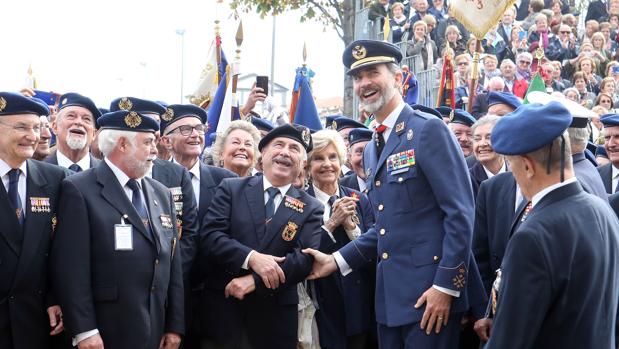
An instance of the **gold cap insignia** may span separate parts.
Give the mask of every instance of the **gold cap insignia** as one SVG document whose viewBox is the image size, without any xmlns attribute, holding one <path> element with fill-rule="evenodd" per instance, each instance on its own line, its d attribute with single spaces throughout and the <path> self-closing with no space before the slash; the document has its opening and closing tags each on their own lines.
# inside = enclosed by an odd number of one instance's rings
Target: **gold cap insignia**
<svg viewBox="0 0 619 349">
<path fill-rule="evenodd" d="M 303 129 L 302 134 L 301 134 L 303 142 L 307 145 L 309 145 L 310 141 L 310 131 L 309 133 L 308 129 Z"/>
<path fill-rule="evenodd" d="M 118 105 L 119 109 L 124 110 L 131 110 L 133 105 L 133 103 L 128 98 L 124 97 L 119 101 Z"/>
<path fill-rule="evenodd" d="M 6 100 L 2 97 L 0 97 L 0 112 L 4 110 L 5 109 L 7 104 Z"/>
<path fill-rule="evenodd" d="M 288 241 L 292 241 L 296 235 L 298 229 L 298 225 L 296 223 L 289 221 L 287 225 L 282 233 L 282 236 L 283 240 Z"/>
<path fill-rule="evenodd" d="M 66 98 L 64 99 L 63 100 L 61 104 L 63 104 L 63 105 L 67 103 L 68 99 Z"/>
<path fill-rule="evenodd" d="M 164 114 L 161 115 L 161 119 L 167 122 L 168 122 L 173 119 L 174 115 L 174 113 L 173 109 L 169 108 L 167 108 Z"/>
<path fill-rule="evenodd" d="M 137 114 L 134 110 L 127 115 L 125 116 L 124 120 L 126 125 L 132 128 L 135 128 L 141 124 L 142 120 L 139 114 Z"/>
<path fill-rule="evenodd" d="M 449 115 L 449 121 L 452 122 L 454 118 L 454 110 L 452 109 Z"/>
<path fill-rule="evenodd" d="M 365 47 L 361 45 L 358 45 L 353 48 L 352 53 L 353 59 L 354 57 L 357 61 L 358 60 L 365 58 L 367 54 L 367 51 Z"/>
<path fill-rule="evenodd" d="M 331 125 L 331 128 L 334 130 L 338 129 L 337 128 L 337 122 L 334 120 Z"/>
</svg>

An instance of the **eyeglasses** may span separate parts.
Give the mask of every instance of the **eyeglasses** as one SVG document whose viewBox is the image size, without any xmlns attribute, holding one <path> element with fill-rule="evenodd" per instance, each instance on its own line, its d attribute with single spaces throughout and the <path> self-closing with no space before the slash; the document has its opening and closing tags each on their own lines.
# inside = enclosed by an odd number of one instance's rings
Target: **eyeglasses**
<svg viewBox="0 0 619 349">
<path fill-rule="evenodd" d="M 561 34 L 569 34 L 572 32 L 570 31 L 560 31 Z"/>
<path fill-rule="evenodd" d="M 186 125 L 181 125 L 166 133 L 166 135 L 168 135 L 178 130 L 180 134 L 184 136 L 188 136 L 192 134 L 194 129 L 198 134 L 202 135 L 207 131 L 207 127 L 203 124 L 198 124 L 194 126 Z"/>
<path fill-rule="evenodd" d="M 41 125 L 40 124 L 31 126 L 21 123 L 11 124 L 0 121 L 0 124 L 7 126 L 11 128 L 19 133 L 23 133 L 23 134 L 27 133 L 32 130 L 35 134 L 40 134 L 41 129 Z"/>
<path fill-rule="evenodd" d="M 524 64 L 529 65 L 532 63 L 528 61 L 519 61 L 519 64 Z"/>
<path fill-rule="evenodd" d="M 468 65 L 469 63 L 465 61 L 463 62 L 458 62 L 457 65 L 459 66 Z"/>
</svg>

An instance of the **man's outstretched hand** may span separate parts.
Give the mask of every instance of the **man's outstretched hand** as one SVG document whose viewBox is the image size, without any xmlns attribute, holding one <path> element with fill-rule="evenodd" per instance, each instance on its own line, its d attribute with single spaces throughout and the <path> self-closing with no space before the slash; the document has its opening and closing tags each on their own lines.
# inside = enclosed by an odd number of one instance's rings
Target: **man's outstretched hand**
<svg viewBox="0 0 619 349">
<path fill-rule="evenodd" d="M 328 255 L 316 250 L 310 248 L 302 249 L 302 252 L 311 255 L 314 259 L 312 270 L 307 278 L 307 279 L 312 280 L 322 278 L 327 276 L 331 274 L 337 270 L 337 265 L 335 259 L 333 255 Z"/>
</svg>

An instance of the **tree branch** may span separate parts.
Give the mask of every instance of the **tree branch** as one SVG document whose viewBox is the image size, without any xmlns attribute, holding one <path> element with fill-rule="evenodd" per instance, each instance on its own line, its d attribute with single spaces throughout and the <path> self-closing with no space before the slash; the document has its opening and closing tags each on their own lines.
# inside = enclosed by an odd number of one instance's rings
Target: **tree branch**
<svg viewBox="0 0 619 349">
<path fill-rule="evenodd" d="M 336 31 L 339 37 L 343 40 L 344 40 L 343 29 L 341 20 L 338 24 L 335 18 L 331 15 L 325 7 L 316 1 L 314 0 L 307 0 L 307 3 L 310 4 L 319 9 L 323 16 L 329 18 L 329 21 L 333 24 L 334 24 Z M 336 11 L 339 16 L 339 12 L 337 7 L 335 7 Z"/>
</svg>

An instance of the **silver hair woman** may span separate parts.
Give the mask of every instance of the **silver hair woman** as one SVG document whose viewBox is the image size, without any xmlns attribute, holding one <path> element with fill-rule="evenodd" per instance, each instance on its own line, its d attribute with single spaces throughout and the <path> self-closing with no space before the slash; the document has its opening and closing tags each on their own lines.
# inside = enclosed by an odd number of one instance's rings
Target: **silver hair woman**
<svg viewBox="0 0 619 349">
<path fill-rule="evenodd" d="M 255 165 L 259 153 L 258 146 L 260 139 L 260 134 L 257 128 L 249 122 L 241 120 L 234 120 L 223 134 L 218 135 L 211 151 L 215 165 L 225 168 L 235 173 L 240 177 L 250 176 L 251 172 Z"/>
</svg>

